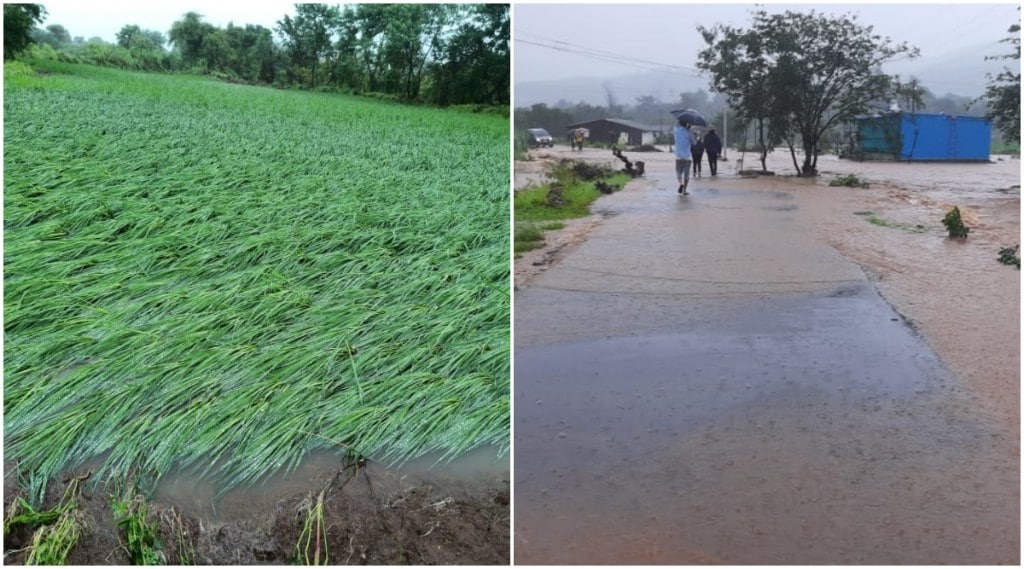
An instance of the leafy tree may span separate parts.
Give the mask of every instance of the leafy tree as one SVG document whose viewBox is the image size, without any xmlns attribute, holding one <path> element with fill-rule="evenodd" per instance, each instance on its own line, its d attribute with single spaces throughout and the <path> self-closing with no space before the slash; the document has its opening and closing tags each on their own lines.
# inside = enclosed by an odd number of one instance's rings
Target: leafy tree
<svg viewBox="0 0 1024 569">
<path fill-rule="evenodd" d="M 341 38 L 338 45 L 339 54 L 344 54 L 351 50 L 355 57 L 346 58 L 345 65 L 358 67 L 361 87 L 372 92 L 385 91 L 389 73 L 385 47 L 387 43 L 388 21 L 388 6 L 383 4 L 362 4 L 346 7 L 341 28 Z"/>
<path fill-rule="evenodd" d="M 30 45 L 33 41 L 30 34 L 35 25 L 42 22 L 47 13 L 43 5 L 39 4 L 4 4 L 4 60 L 10 60 Z"/>
<path fill-rule="evenodd" d="M 772 15 L 761 9 L 753 13 L 753 23 L 749 30 L 720 25 L 710 29 L 698 26 L 707 46 L 699 55 L 698 67 L 712 74 L 711 88 L 728 96 L 730 104 L 748 118 L 765 120 L 772 132 L 787 140 L 798 174 L 806 176 L 816 175 L 816 162 L 823 136 L 833 126 L 866 109 L 867 104 L 891 92 L 891 78 L 879 72 L 881 64 L 902 55 L 915 57 L 918 51 L 904 43 L 895 45 L 888 39 L 873 35 L 871 26 L 860 26 L 853 17 L 832 18 L 812 12 L 806 14 L 789 11 Z M 795 146 L 802 146 L 804 157 L 802 165 L 797 163 Z"/>
<path fill-rule="evenodd" d="M 142 33 L 141 28 L 136 25 L 125 25 L 120 31 L 115 34 L 115 38 L 117 45 L 128 49 L 131 46 L 132 40 L 136 35 L 141 35 Z"/>
<path fill-rule="evenodd" d="M 383 60 L 387 68 L 386 87 L 389 92 L 396 92 L 409 101 L 419 97 L 425 67 L 432 59 L 441 42 L 441 35 L 448 22 L 447 16 L 450 10 L 449 6 L 422 4 L 393 4 L 385 7 L 386 16 L 385 41 L 383 45 Z"/>
<path fill-rule="evenodd" d="M 529 109 L 524 108 L 516 109 L 514 113 L 514 123 L 517 134 L 529 128 L 544 128 L 557 140 L 566 134 L 567 126 L 576 122 L 571 114 L 563 110 L 550 108 L 542 103 L 532 105 Z"/>
<path fill-rule="evenodd" d="M 152 51 L 161 49 L 166 41 L 162 33 L 154 30 L 145 30 L 136 25 L 127 25 L 114 35 L 117 45 L 132 50 L 143 50 Z"/>
<path fill-rule="evenodd" d="M 33 28 L 30 34 L 31 39 L 37 44 L 43 44 L 51 46 L 55 49 L 59 49 L 72 43 L 71 36 L 64 26 L 57 24 L 50 24 L 45 29 Z"/>
<path fill-rule="evenodd" d="M 342 13 L 337 32 L 338 40 L 335 47 L 337 55 L 331 73 L 333 83 L 354 90 L 359 90 L 366 87 L 366 75 L 364 71 L 364 57 L 361 51 L 362 41 L 356 6 L 345 6 Z"/>
<path fill-rule="evenodd" d="M 918 79 L 913 77 L 906 83 L 902 83 L 898 75 L 893 79 L 893 95 L 899 107 L 913 113 L 927 108 L 924 100 L 924 96 L 926 91 L 919 83 Z"/>
<path fill-rule="evenodd" d="M 627 111 L 632 119 L 645 123 L 656 125 L 666 125 L 671 126 L 671 122 L 674 120 L 670 113 L 673 108 L 672 104 L 667 103 L 660 101 L 653 95 L 645 95 L 636 98 L 636 104 L 632 109 Z"/>
<path fill-rule="evenodd" d="M 203 58 L 203 44 L 207 37 L 217 31 L 216 27 L 211 24 L 202 21 L 203 16 L 195 12 L 187 12 L 182 19 L 173 23 L 168 38 L 181 55 L 182 63 L 188 67 L 207 64 Z"/>
<path fill-rule="evenodd" d="M 339 7 L 323 4 L 296 4 L 296 14 L 294 18 L 288 15 L 278 22 L 278 31 L 284 42 L 285 48 L 291 56 L 294 64 L 311 69 L 311 87 L 317 87 L 317 71 L 322 59 L 331 55 L 334 31 L 340 25 L 341 13 Z"/>
<path fill-rule="evenodd" d="M 212 71 L 229 72 L 233 72 L 232 63 L 236 62 L 236 54 L 230 43 L 227 33 L 223 30 L 217 29 L 204 37 L 200 51 L 201 58 L 206 62 L 207 69 Z"/>
<path fill-rule="evenodd" d="M 235 26 L 229 23 L 228 27 L 224 30 L 226 40 L 231 49 L 232 59 L 230 63 L 231 71 L 240 77 L 249 81 L 269 83 L 274 81 L 275 75 L 277 50 L 273 41 L 273 33 L 270 29 L 257 25 Z"/>
<path fill-rule="evenodd" d="M 1006 66 L 996 77 L 988 76 L 990 82 L 982 98 L 987 102 L 990 110 L 987 115 L 994 123 L 1005 141 L 1020 140 L 1021 78 L 1020 68 L 1019 64 L 1015 66 L 1015 72 Z M 1003 55 L 986 57 L 987 60 L 996 59 L 1011 59 L 1020 61 L 1020 24 L 1014 24 L 1007 30 L 1011 35 L 1000 42 L 1010 43 L 1015 48 L 1012 53 Z"/>
<path fill-rule="evenodd" d="M 167 43 L 167 39 L 164 34 L 156 30 L 142 29 L 142 34 L 146 36 L 154 46 L 158 48 L 163 49 Z"/>
<path fill-rule="evenodd" d="M 510 97 L 509 4 L 483 4 L 479 5 L 459 5 L 454 18 L 461 23 L 445 44 L 433 75 L 434 82 L 433 101 L 441 105 L 475 103 L 507 105 Z"/>
<path fill-rule="evenodd" d="M 703 90 L 696 90 L 698 91 L 680 93 L 678 102 L 679 108 L 707 109 L 710 105 L 710 100 L 707 92 Z"/>
<path fill-rule="evenodd" d="M 72 39 L 70 33 L 64 26 L 57 24 L 51 24 L 46 27 L 46 29 L 56 40 L 58 45 L 54 47 L 63 46 L 61 45 L 72 43 Z"/>
</svg>

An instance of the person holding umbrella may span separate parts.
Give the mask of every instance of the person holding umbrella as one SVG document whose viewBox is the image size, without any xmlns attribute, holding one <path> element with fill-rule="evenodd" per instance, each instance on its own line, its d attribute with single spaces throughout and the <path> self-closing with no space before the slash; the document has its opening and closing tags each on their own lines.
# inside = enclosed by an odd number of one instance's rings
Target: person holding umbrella
<svg viewBox="0 0 1024 569">
<path fill-rule="evenodd" d="M 704 147 L 707 154 L 711 176 L 713 177 L 717 175 L 717 160 L 722 148 L 722 144 L 716 132 L 714 126 L 710 126 L 704 137 Z"/>
<path fill-rule="evenodd" d="M 689 128 L 689 124 L 684 117 L 679 117 L 678 124 L 674 129 L 675 151 L 675 162 L 677 178 L 679 185 L 677 193 L 684 195 L 688 195 L 687 187 L 690 177 L 690 170 L 692 158 L 691 152 L 696 140 L 693 134 Z"/>
</svg>

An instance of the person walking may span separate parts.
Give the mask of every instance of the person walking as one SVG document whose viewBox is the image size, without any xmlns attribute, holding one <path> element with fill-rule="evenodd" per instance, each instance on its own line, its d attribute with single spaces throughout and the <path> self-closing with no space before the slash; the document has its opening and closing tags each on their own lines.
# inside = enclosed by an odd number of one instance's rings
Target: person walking
<svg viewBox="0 0 1024 569">
<path fill-rule="evenodd" d="M 704 138 L 704 147 L 707 154 L 711 176 L 713 177 L 717 175 L 717 165 L 718 157 L 722 149 L 722 144 L 716 132 L 714 126 L 710 126 Z"/>
<path fill-rule="evenodd" d="M 578 148 L 581 152 L 582 151 L 584 139 L 584 130 L 581 128 L 577 128 L 574 134 L 575 140 L 574 149 Z"/>
<path fill-rule="evenodd" d="M 705 147 L 700 137 L 695 137 L 695 141 L 691 149 L 691 152 L 693 160 L 693 171 L 694 177 L 701 177 L 702 171 L 702 163 Z"/>
<path fill-rule="evenodd" d="M 692 157 L 691 150 L 695 142 L 695 137 L 689 128 L 689 124 L 682 119 L 679 119 L 679 123 L 674 129 L 675 153 L 675 163 L 677 178 L 679 185 L 677 193 L 684 195 L 689 195 L 687 189 L 690 176 L 690 172 Z"/>
</svg>

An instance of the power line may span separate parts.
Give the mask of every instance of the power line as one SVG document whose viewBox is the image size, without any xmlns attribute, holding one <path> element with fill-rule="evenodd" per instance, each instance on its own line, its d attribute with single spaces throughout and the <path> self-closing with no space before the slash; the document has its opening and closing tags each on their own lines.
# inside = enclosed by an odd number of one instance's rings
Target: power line
<svg viewBox="0 0 1024 569">
<path fill-rule="evenodd" d="M 655 71 L 680 74 L 698 78 L 704 78 L 699 70 L 621 54 L 604 50 L 580 45 L 523 32 L 517 30 L 515 41 L 521 43 L 577 55 L 597 60 Z M 519 35 L 537 38 L 537 40 L 532 40 L 521 37 Z"/>
</svg>

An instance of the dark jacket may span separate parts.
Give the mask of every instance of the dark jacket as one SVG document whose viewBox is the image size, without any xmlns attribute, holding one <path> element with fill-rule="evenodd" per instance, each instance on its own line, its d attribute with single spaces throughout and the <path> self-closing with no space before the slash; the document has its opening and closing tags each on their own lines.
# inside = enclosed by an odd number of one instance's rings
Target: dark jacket
<svg viewBox="0 0 1024 569">
<path fill-rule="evenodd" d="M 721 141 L 716 133 L 710 130 L 704 137 L 704 145 L 708 153 L 715 154 L 720 154 L 722 147 Z"/>
<path fill-rule="evenodd" d="M 704 152 L 704 145 L 700 139 L 697 139 L 695 143 L 691 146 L 691 152 L 692 156 L 696 157 L 698 156 L 702 156 Z"/>
</svg>

